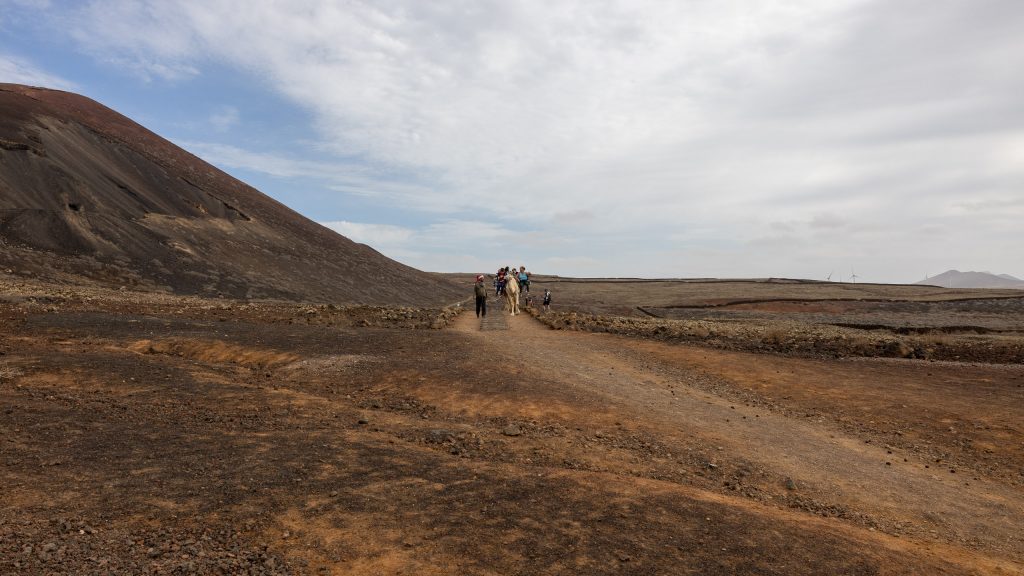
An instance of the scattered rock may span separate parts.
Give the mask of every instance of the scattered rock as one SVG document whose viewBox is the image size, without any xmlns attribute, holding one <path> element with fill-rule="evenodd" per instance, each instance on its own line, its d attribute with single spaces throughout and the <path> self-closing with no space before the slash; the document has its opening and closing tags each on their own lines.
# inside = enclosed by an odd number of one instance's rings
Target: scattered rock
<svg viewBox="0 0 1024 576">
<path fill-rule="evenodd" d="M 502 433 L 504 435 L 513 437 L 522 435 L 522 430 L 519 426 L 515 425 L 510 425 L 503 428 Z"/>
<path fill-rule="evenodd" d="M 433 429 L 428 432 L 426 439 L 428 443 L 435 443 L 439 444 L 447 442 L 454 437 L 454 433 L 452 431 L 444 429 Z"/>
</svg>

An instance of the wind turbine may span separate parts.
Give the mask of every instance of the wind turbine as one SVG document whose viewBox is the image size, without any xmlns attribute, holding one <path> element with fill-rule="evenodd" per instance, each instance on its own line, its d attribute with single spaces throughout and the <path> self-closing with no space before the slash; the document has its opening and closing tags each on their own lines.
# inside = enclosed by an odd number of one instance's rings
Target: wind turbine
<svg viewBox="0 0 1024 576">
<path fill-rule="evenodd" d="M 852 268 L 851 269 L 851 274 L 850 279 L 852 283 L 856 283 L 856 280 L 858 277 L 854 272 Z"/>
<path fill-rule="evenodd" d="M 828 282 L 832 281 L 831 280 L 831 278 L 834 272 L 835 271 L 831 271 L 827 277 L 826 280 Z"/>
</svg>

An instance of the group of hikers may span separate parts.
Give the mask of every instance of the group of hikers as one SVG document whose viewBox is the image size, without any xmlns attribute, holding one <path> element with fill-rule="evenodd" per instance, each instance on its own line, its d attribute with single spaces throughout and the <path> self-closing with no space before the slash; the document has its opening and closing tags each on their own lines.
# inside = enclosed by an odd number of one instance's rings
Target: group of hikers
<svg viewBox="0 0 1024 576">
<path fill-rule="evenodd" d="M 495 297 L 506 294 L 506 287 L 510 280 L 514 280 L 519 286 L 518 294 L 526 294 L 526 304 L 529 308 L 535 301 L 530 293 L 531 273 L 527 271 L 525 265 L 518 268 L 506 266 L 498 269 L 493 279 L 493 288 Z M 486 316 L 486 305 L 488 290 L 485 284 L 485 274 L 477 274 L 475 283 L 476 317 Z M 544 312 L 549 311 L 551 300 L 551 293 L 549 289 L 544 289 L 542 303 Z"/>
</svg>

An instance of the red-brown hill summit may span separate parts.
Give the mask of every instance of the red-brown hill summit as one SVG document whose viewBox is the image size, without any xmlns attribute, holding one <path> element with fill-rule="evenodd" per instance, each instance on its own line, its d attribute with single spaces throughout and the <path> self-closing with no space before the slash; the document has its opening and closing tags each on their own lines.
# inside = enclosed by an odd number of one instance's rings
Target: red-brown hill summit
<svg viewBox="0 0 1024 576">
<path fill-rule="evenodd" d="M 78 94 L 0 83 L 0 266 L 25 274 L 70 283 L 88 282 L 191 294 L 331 302 L 430 306 L 451 303 L 463 295 L 457 286 L 446 280 L 395 262 L 304 217 L 114 111 Z"/>
</svg>

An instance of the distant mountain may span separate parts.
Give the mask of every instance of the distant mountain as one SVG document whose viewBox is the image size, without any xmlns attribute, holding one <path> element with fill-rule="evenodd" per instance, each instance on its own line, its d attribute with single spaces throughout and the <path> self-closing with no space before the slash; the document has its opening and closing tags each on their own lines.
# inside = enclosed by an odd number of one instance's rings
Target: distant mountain
<svg viewBox="0 0 1024 576">
<path fill-rule="evenodd" d="M 164 139 L 122 115 L 83 96 L 66 92 L 0 83 L 0 266 L 18 273 L 73 284 L 84 282 L 190 294 L 364 304 L 439 305 L 461 300 L 464 290 L 446 279 L 405 266 L 312 221 Z"/>
<path fill-rule="evenodd" d="M 955 270 L 950 270 L 940 274 L 920 281 L 915 284 L 934 285 L 951 288 L 1009 288 L 1024 289 L 1024 281 L 1007 274 L 993 274 L 989 272 L 962 272 Z"/>
</svg>

